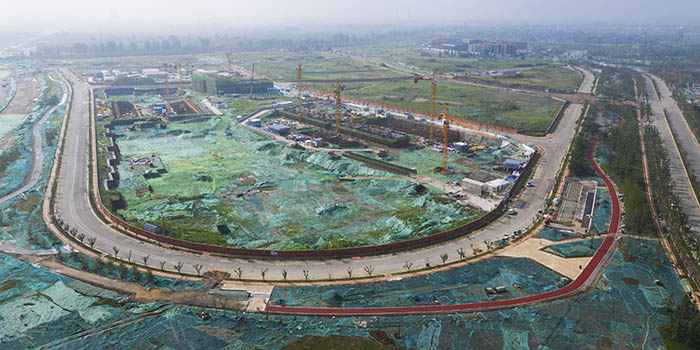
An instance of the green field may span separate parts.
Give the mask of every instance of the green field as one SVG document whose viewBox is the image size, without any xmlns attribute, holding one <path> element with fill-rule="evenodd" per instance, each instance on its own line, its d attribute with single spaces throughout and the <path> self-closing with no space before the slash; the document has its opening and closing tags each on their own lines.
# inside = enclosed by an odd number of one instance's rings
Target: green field
<svg viewBox="0 0 700 350">
<path fill-rule="evenodd" d="M 571 92 L 575 92 L 578 88 L 582 81 L 582 77 L 575 70 L 567 68 L 563 66 L 551 64 L 543 64 L 519 69 L 520 75 L 513 77 L 505 77 L 489 78 L 489 80 L 512 84 L 523 84 L 541 86 L 557 90 L 562 89 Z"/>
<path fill-rule="evenodd" d="M 431 74 L 434 70 L 441 74 L 462 74 L 495 70 L 514 69 L 518 70 L 522 73 L 517 77 L 497 78 L 497 80 L 507 83 L 514 83 L 541 86 L 552 89 L 562 89 L 575 92 L 582 80 L 581 76 L 575 71 L 548 60 L 533 58 L 487 57 L 483 58 L 473 57 L 466 58 L 449 56 L 441 57 L 436 52 L 423 51 L 419 45 L 408 43 L 399 43 L 394 45 L 372 46 L 357 49 L 353 48 L 353 53 L 366 55 L 370 60 L 377 62 L 383 62 L 411 70 L 419 74 Z M 422 51 L 434 56 L 421 56 Z"/>
<path fill-rule="evenodd" d="M 498 89 L 485 88 L 466 85 L 453 82 L 446 82 L 440 81 L 437 90 L 438 112 L 444 111 L 444 106 L 449 104 L 451 117 L 508 128 L 530 130 L 546 130 L 549 125 L 557 114 L 562 104 L 557 101 L 547 98 L 529 95 L 506 92 Z M 430 113 L 430 83 L 420 83 L 416 84 L 411 81 L 399 81 L 397 82 L 378 82 L 345 84 L 344 95 L 399 107 L 413 109 Z M 328 90 L 330 84 L 314 84 L 310 86 L 320 90 Z"/>
<path fill-rule="evenodd" d="M 248 53 L 244 52 L 234 54 L 233 59 L 234 64 L 242 66 L 247 69 L 251 69 L 254 63 L 256 73 L 262 74 L 273 80 L 280 81 L 297 81 L 296 68 L 300 59 L 301 61 L 304 80 L 351 79 L 374 78 L 385 78 L 405 76 L 405 73 L 400 73 L 374 65 L 361 62 L 349 58 L 323 52 L 300 53 L 256 52 Z"/>
</svg>

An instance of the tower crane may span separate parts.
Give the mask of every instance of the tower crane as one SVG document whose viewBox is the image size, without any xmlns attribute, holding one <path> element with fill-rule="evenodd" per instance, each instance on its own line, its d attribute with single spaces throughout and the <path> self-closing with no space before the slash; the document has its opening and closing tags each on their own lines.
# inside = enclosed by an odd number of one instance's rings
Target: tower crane
<svg viewBox="0 0 700 350">
<path fill-rule="evenodd" d="M 169 101 L 169 80 L 168 63 L 164 63 L 163 66 L 165 73 L 165 84 L 166 94 L 165 93 L 166 110 L 171 113 L 171 109 Z"/>
<path fill-rule="evenodd" d="M 183 86 L 182 69 L 181 64 L 177 63 L 176 62 L 175 66 L 179 76 L 179 85 L 177 90 L 177 94 L 179 95 L 183 95 L 182 84 Z"/>
<path fill-rule="evenodd" d="M 299 58 L 298 64 L 296 69 L 297 75 L 297 81 L 298 103 L 298 118 L 301 123 L 303 111 L 302 102 L 302 69 L 301 64 Z"/>
<path fill-rule="evenodd" d="M 228 51 L 227 53 L 226 51 L 226 55 L 228 63 L 228 69 L 231 74 L 233 72 L 232 67 L 232 51 Z"/>
<path fill-rule="evenodd" d="M 448 152 L 450 123 L 449 112 L 449 106 L 445 106 L 445 113 L 440 113 L 439 117 L 444 120 L 443 121 L 442 134 L 443 138 L 442 157 L 442 167 L 441 171 L 443 175 L 447 173 L 447 158 Z"/>
<path fill-rule="evenodd" d="M 339 80 L 337 78 L 336 82 L 336 86 L 333 90 L 335 99 L 335 132 L 336 136 L 339 136 L 340 112 L 341 102 L 341 91 L 345 88 L 339 84 Z"/>
<path fill-rule="evenodd" d="M 436 79 L 435 75 L 436 71 L 433 71 L 432 75 L 428 77 L 424 76 L 420 76 L 414 77 L 414 83 L 418 83 L 419 80 L 431 80 L 431 97 L 430 118 L 430 123 L 429 140 L 431 143 L 434 139 L 434 131 L 435 109 L 436 83 Z"/>
<path fill-rule="evenodd" d="M 329 94 L 333 93 L 335 101 L 335 117 L 336 121 L 335 126 L 335 133 L 337 137 L 339 134 L 340 117 L 341 99 L 341 92 L 344 88 L 344 86 L 340 85 L 338 79 L 336 79 L 336 86 L 331 89 L 311 98 L 310 100 L 317 99 Z M 298 118 L 301 123 L 302 120 L 303 110 L 301 86 L 302 86 L 302 70 L 301 66 L 300 59 L 296 69 L 297 75 L 297 81 L 298 103 Z"/>
<path fill-rule="evenodd" d="M 255 64 L 253 64 L 251 73 L 250 86 L 250 94 L 249 98 L 252 99 L 253 95 L 253 88 L 254 74 Z"/>
</svg>

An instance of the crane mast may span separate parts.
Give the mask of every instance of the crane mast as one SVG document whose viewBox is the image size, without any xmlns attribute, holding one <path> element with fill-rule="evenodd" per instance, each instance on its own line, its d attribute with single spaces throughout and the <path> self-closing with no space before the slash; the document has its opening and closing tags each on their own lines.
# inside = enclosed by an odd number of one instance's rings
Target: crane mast
<svg viewBox="0 0 700 350">
<path fill-rule="evenodd" d="M 253 64 L 251 73 L 250 86 L 250 91 L 249 98 L 252 99 L 253 95 L 253 87 L 254 75 L 255 65 Z"/>
<path fill-rule="evenodd" d="M 436 83 L 434 79 L 433 79 L 431 83 L 431 95 L 430 118 L 430 122 L 429 141 L 433 143 L 434 137 L 434 129 L 435 111 L 435 107 L 436 87 Z"/>
<path fill-rule="evenodd" d="M 176 66 L 177 71 L 179 76 L 179 85 L 177 90 L 177 94 L 179 95 L 183 95 L 182 85 L 183 85 L 182 73 L 182 69 L 181 64 L 177 63 Z"/>
<path fill-rule="evenodd" d="M 341 92 L 343 88 L 344 87 L 339 84 L 339 80 L 337 78 L 336 82 L 336 86 L 334 90 L 335 104 L 335 119 L 336 117 L 335 124 L 335 132 L 336 136 L 339 136 L 340 113 L 341 101 Z"/>
<path fill-rule="evenodd" d="M 443 116 L 444 116 L 443 126 L 442 131 L 443 140 L 442 169 L 442 175 L 446 174 L 447 170 L 447 160 L 448 150 L 449 128 L 449 106 L 446 106 L 446 111 Z"/>
<path fill-rule="evenodd" d="M 299 59 L 298 64 L 296 69 L 297 75 L 297 81 L 298 103 L 298 118 L 301 123 L 303 111 L 302 102 L 302 69 L 301 64 Z"/>
<path fill-rule="evenodd" d="M 168 63 L 164 63 L 163 66 L 165 73 L 165 83 L 166 95 L 165 93 L 166 110 L 170 113 L 171 109 L 169 101 L 169 78 L 168 67 Z"/>
<path fill-rule="evenodd" d="M 433 74 L 429 77 L 424 76 L 420 77 L 418 76 L 414 77 L 414 83 L 418 83 L 419 80 L 431 80 L 431 93 L 430 120 L 429 141 L 433 143 L 434 137 L 434 123 L 436 115 L 435 112 L 436 83 L 435 73 L 433 70 Z"/>
<path fill-rule="evenodd" d="M 230 51 L 226 53 L 226 55 L 228 63 L 228 69 L 231 74 L 233 72 L 232 67 L 232 51 Z"/>
</svg>

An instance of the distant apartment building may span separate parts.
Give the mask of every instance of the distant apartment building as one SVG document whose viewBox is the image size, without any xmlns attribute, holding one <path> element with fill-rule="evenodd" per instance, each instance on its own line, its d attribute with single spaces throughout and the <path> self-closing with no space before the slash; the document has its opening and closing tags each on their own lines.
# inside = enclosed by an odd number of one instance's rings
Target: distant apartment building
<svg viewBox="0 0 700 350">
<path fill-rule="evenodd" d="M 448 39 L 438 39 L 431 42 L 430 48 L 433 50 L 457 55 L 462 54 L 468 54 L 482 56 L 515 56 L 521 51 L 527 49 L 527 42 L 509 42 L 495 41 Z"/>
</svg>

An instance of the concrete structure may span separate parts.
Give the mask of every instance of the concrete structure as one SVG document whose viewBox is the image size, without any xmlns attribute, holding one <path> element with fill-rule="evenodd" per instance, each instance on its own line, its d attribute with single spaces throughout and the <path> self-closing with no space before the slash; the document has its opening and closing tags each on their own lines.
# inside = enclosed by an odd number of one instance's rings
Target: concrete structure
<svg viewBox="0 0 700 350">
<path fill-rule="evenodd" d="M 486 41 L 476 39 L 470 40 L 466 39 L 462 40 L 458 39 L 438 39 L 431 42 L 430 47 L 432 50 L 444 52 L 451 54 L 467 54 L 486 56 L 512 56 L 517 55 L 519 51 L 527 49 L 527 43 L 523 42 L 518 42 Z"/>
<path fill-rule="evenodd" d="M 221 94 L 246 94 L 250 93 L 250 87 L 253 86 L 253 93 L 258 94 L 268 93 L 268 89 L 273 89 L 273 82 L 269 80 L 253 80 L 230 76 L 224 76 L 208 74 L 198 72 L 192 75 L 192 89 L 197 92 L 210 95 Z"/>
<path fill-rule="evenodd" d="M 290 127 L 286 125 L 280 124 L 274 124 L 269 127 L 270 131 L 276 134 L 283 136 L 288 135 L 290 132 Z"/>
<path fill-rule="evenodd" d="M 461 185 L 464 191 L 470 194 L 479 195 L 483 193 L 486 188 L 485 184 L 482 182 L 472 179 L 464 177 L 461 182 Z"/>
<path fill-rule="evenodd" d="M 496 179 L 485 183 L 486 189 L 489 192 L 501 192 L 507 189 L 511 182 L 508 181 L 504 179 Z"/>
<path fill-rule="evenodd" d="M 514 170 L 514 169 L 518 169 L 521 165 L 521 161 L 515 159 L 509 158 L 507 158 L 504 162 L 503 164 L 504 168 Z"/>
</svg>

